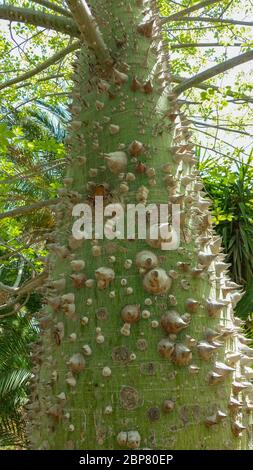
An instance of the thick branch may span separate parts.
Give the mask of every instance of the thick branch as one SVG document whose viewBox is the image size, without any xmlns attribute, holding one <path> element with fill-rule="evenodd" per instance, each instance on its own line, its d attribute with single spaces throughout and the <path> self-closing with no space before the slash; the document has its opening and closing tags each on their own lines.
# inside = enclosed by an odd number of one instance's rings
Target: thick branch
<svg viewBox="0 0 253 470">
<path fill-rule="evenodd" d="M 78 26 L 80 31 L 83 38 L 87 44 L 94 52 L 96 56 L 100 63 L 104 65 L 111 66 L 113 62 L 108 49 L 104 41 L 101 33 L 98 27 L 94 18 L 91 13 L 87 4 L 85 0 L 66 0 L 67 3 L 75 21 Z"/>
<path fill-rule="evenodd" d="M 62 15 L 72 18 L 72 16 L 70 12 L 62 7 L 47 0 L 30 0 L 33 2 L 45 7 L 46 8 L 61 14 Z"/>
<path fill-rule="evenodd" d="M 253 103 L 253 97 L 252 97 L 242 94 L 238 97 L 238 92 L 235 92 L 231 90 L 226 90 L 226 94 L 229 96 L 234 98 L 233 102 L 234 101 L 244 101 L 249 103 Z M 203 90 L 207 90 L 210 88 L 214 90 L 219 93 L 222 93 L 222 89 L 220 87 L 210 84 L 195 84 L 197 85 L 193 85 L 193 87 Z M 177 76 L 179 75 L 173 75 L 172 78 L 174 83 L 180 83 L 180 84 L 188 80 L 188 78 Z"/>
<path fill-rule="evenodd" d="M 16 293 L 18 289 L 4 284 L 5 283 L 0 282 L 0 291 L 2 291 L 8 293 Z"/>
<path fill-rule="evenodd" d="M 198 10 L 212 5 L 219 2 L 220 4 L 220 0 L 205 0 L 190 7 L 182 10 L 174 14 L 164 18 L 162 18 L 163 21 L 161 22 L 166 23 L 169 21 L 176 20 L 188 14 Z"/>
<path fill-rule="evenodd" d="M 191 17 L 185 16 L 181 18 L 176 18 L 172 20 L 177 22 L 190 21 L 202 22 L 213 23 L 218 23 L 229 24 L 238 25 L 253 26 L 253 22 L 249 22 L 241 20 L 225 19 L 221 18 L 205 17 Z"/>
<path fill-rule="evenodd" d="M 0 19 L 19 22 L 24 23 L 28 23 L 36 26 L 54 30 L 64 34 L 76 37 L 80 37 L 79 31 L 74 21 L 70 18 L 48 14 L 37 11 L 31 9 L 15 7 L 11 5 L 0 5 Z"/>
<path fill-rule="evenodd" d="M 188 79 L 179 85 L 174 88 L 174 92 L 178 95 L 190 88 L 200 84 L 205 81 L 215 76 L 225 72 L 241 64 L 249 61 L 253 59 L 253 51 L 249 51 L 245 53 L 223 62 L 200 73 Z"/>
<path fill-rule="evenodd" d="M 21 206 L 12 210 L 0 214 L 0 220 L 10 217 L 17 217 L 22 216 L 39 209 L 56 204 L 59 200 L 57 199 L 49 199 L 51 200 L 40 201 L 36 203 L 32 204 L 28 206 Z"/>
<path fill-rule="evenodd" d="M 204 42 L 202 43 L 186 43 L 174 44 L 170 44 L 171 49 L 193 48 L 197 48 L 204 47 L 208 48 L 209 47 L 238 47 L 245 46 L 245 44 L 243 43 L 237 43 L 225 44 L 214 42 Z"/>
<path fill-rule="evenodd" d="M 47 279 L 48 275 L 48 271 L 46 270 L 44 271 L 36 277 L 30 280 L 26 283 L 21 286 L 18 290 L 18 294 L 21 295 L 23 295 L 29 293 L 33 291 L 38 287 L 42 286 L 44 282 Z"/>
<path fill-rule="evenodd" d="M 74 43 L 70 45 L 66 48 L 61 50 L 45 61 L 36 67 L 21 75 L 7 81 L 2 84 L 0 84 L 0 90 L 2 90 L 6 88 L 11 86 L 29 79 L 34 76 L 38 74 L 52 65 L 56 63 L 68 54 L 74 51 L 78 48 L 80 47 L 81 42 L 79 41 L 75 41 Z"/>
</svg>

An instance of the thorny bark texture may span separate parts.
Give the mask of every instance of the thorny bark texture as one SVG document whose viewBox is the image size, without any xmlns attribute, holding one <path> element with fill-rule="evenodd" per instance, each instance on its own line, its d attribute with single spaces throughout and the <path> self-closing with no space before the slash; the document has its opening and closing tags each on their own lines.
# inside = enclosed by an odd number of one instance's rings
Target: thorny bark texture
<svg viewBox="0 0 253 470">
<path fill-rule="evenodd" d="M 66 143 L 71 161 L 57 207 L 58 225 L 50 240 L 52 250 L 49 279 L 45 291 L 45 308 L 39 315 L 42 332 L 41 339 L 34 347 L 34 374 L 31 401 L 28 406 L 30 447 L 37 449 L 139 449 L 245 449 L 251 432 L 249 417 L 252 412 L 251 353 L 241 333 L 239 320 L 234 318 L 232 308 L 241 295 L 226 275 L 227 267 L 220 247 L 221 241 L 212 231 L 208 200 L 203 195 L 202 186 L 195 168 L 195 160 L 187 118 L 181 113 L 174 94 L 170 90 L 169 58 L 161 38 L 159 13 L 156 1 L 126 0 L 99 0 L 89 2 L 114 62 L 114 67 L 104 70 L 97 62 L 93 54 L 82 49 L 74 67 L 73 117 Z M 161 251 L 161 240 L 75 240 L 71 233 L 73 204 L 86 201 L 93 207 L 94 195 L 103 195 L 105 207 L 110 202 L 131 203 L 179 203 L 181 207 L 181 242 L 178 250 L 167 252 Z"/>
</svg>

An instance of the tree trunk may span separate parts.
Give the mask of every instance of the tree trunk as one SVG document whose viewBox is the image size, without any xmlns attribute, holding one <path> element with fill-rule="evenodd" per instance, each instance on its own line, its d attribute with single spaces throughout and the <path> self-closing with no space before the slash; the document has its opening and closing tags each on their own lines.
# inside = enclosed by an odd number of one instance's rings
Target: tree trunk
<svg viewBox="0 0 253 470">
<path fill-rule="evenodd" d="M 240 328 L 233 316 L 232 306 L 240 296 L 226 275 L 227 266 L 220 250 L 220 241 L 212 230 L 207 200 L 203 198 L 202 187 L 196 171 L 187 120 L 180 111 L 170 87 L 169 59 L 159 29 L 158 2 L 152 0 L 145 5 L 147 16 L 143 16 L 142 0 L 90 0 L 115 66 L 100 67 L 91 53 L 81 50 L 75 65 L 72 117 L 67 144 L 71 160 L 57 209 L 58 223 L 52 250 L 45 308 L 40 314 L 41 340 L 34 348 L 35 376 L 28 414 L 30 419 L 29 434 L 31 448 L 40 449 L 246 449 L 251 430 L 248 424 L 252 406 L 247 399 L 253 388 L 249 381 L 247 346 L 239 342 Z M 109 239 L 75 240 L 72 234 L 74 204 L 87 202 L 94 212 L 95 195 L 103 196 L 104 207 L 113 202 L 123 204 L 178 203 L 181 207 L 180 248 L 168 251 L 161 250 L 161 240 L 129 240 Z M 152 212 L 147 217 L 151 225 Z"/>
</svg>

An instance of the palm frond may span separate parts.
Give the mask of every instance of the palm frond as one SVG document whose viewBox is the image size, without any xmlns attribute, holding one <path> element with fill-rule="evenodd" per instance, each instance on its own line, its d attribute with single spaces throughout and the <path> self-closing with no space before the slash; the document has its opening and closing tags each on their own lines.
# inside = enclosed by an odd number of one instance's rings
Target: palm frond
<svg viewBox="0 0 253 470">
<path fill-rule="evenodd" d="M 25 441 L 25 437 L 24 428 L 21 422 L 19 413 L 14 415 L 2 418 L 0 418 L 0 447 L 7 448 L 14 447 L 16 448 L 18 446 L 22 448 L 26 448 Z"/>
<path fill-rule="evenodd" d="M 34 337 L 36 333 L 35 327 L 33 322 L 25 320 L 19 317 L 16 322 L 10 321 L 1 322 L 0 347 L 0 373 L 6 370 L 10 370 L 10 367 L 23 367 L 26 359 L 28 352 L 28 343 L 30 343 Z"/>
<path fill-rule="evenodd" d="M 0 373 L 0 401 L 4 400 L 8 394 L 11 394 L 17 391 L 24 387 L 24 386 L 28 381 L 31 377 L 31 372 L 25 369 L 20 369 L 18 370 L 12 370 L 14 371 Z"/>
<path fill-rule="evenodd" d="M 36 110 L 34 107 L 29 110 L 29 115 L 32 120 L 42 129 L 46 132 L 55 137 L 58 142 L 62 142 L 65 136 L 65 131 L 67 122 L 71 118 L 66 108 L 60 105 L 51 105 L 40 100 L 36 100 Z"/>
<path fill-rule="evenodd" d="M 253 314 L 253 279 L 248 285 L 245 293 L 241 300 L 238 303 L 236 307 L 236 312 L 239 317 L 246 321 L 247 320 L 249 316 Z"/>
<path fill-rule="evenodd" d="M 17 447 L 18 446 L 25 447 L 25 438 L 23 421 L 22 408 L 27 400 L 27 391 L 28 383 L 32 375 L 29 369 L 31 366 L 29 358 L 29 345 L 37 334 L 36 323 L 27 316 L 17 315 L 14 319 L 10 318 L 0 321 L 0 405 L 0 447 L 11 446 Z"/>
</svg>

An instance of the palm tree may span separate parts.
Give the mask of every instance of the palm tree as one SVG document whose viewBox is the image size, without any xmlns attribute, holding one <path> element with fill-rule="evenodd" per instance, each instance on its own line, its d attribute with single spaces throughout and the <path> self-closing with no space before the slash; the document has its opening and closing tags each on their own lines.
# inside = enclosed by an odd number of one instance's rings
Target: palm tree
<svg viewBox="0 0 253 470">
<path fill-rule="evenodd" d="M 0 447 L 14 446 L 25 447 L 26 443 L 24 424 L 24 406 L 27 402 L 28 383 L 32 376 L 31 371 L 30 344 L 38 338 L 38 330 L 34 316 L 37 311 L 41 306 L 41 294 L 34 292 L 20 299 L 20 303 L 25 305 L 16 318 L 12 316 L 1 319 L 2 310 L 0 315 Z M 50 139 L 60 144 L 64 138 L 66 123 L 68 119 L 68 112 L 61 106 L 51 106 L 41 101 L 37 101 L 36 107 L 32 106 L 27 107 L 26 111 L 21 113 L 8 114 L 8 126 L 11 130 L 15 126 L 21 127 L 23 137 L 30 141 Z M 14 240 L 16 249 L 6 264 L 6 256 L 10 249 L 10 239 L 8 244 L 3 243 L 6 236 L 3 230 L 0 251 L 3 264 L 1 268 L 0 281 L 8 285 L 17 285 L 31 278 L 33 263 L 40 269 L 35 255 L 37 247 L 33 253 L 28 253 L 26 258 L 18 252 L 19 239 Z M 16 179 L 11 186 L 10 194 L 14 194 L 27 200 L 32 200 L 41 197 L 48 197 L 51 183 L 57 177 L 61 176 L 61 170 L 57 167 L 50 172 L 41 174 L 38 185 L 38 178 L 32 179 Z M 41 230 L 48 230 L 53 226 L 54 220 L 50 210 L 42 211 L 38 214 L 34 213 L 30 214 L 22 221 L 30 232 L 41 234 Z M 36 151 L 26 157 L 18 156 L 17 147 L 9 157 L 12 162 L 19 158 L 19 172 L 32 172 L 37 166 L 39 160 L 50 161 L 53 157 L 49 152 L 41 151 L 36 156 Z M 2 293 L 1 304 L 8 302 L 9 295 Z M 4 207 L 10 209 L 14 205 L 7 200 Z M 20 274 L 16 283 L 17 269 Z"/>
<path fill-rule="evenodd" d="M 35 326 L 27 316 L 23 314 L 18 316 L 15 320 L 11 319 L 0 320 L 0 400 L 1 404 L 0 411 L 0 447 L 15 446 L 24 447 L 26 443 L 23 416 L 23 408 L 27 401 L 28 382 L 31 377 L 31 363 L 29 357 L 29 350 L 28 345 L 35 340 L 37 333 Z"/>
<path fill-rule="evenodd" d="M 226 254 L 226 262 L 230 263 L 230 274 L 234 281 L 241 285 L 245 286 L 252 280 L 253 274 L 253 247 L 252 238 L 253 234 L 252 177 L 252 172 L 251 157 L 249 160 L 244 162 L 235 162 L 231 169 L 231 163 L 226 162 L 221 164 L 207 160 L 200 164 L 200 168 L 205 186 L 207 192 L 213 201 L 213 213 L 216 231 L 222 238 L 224 247 Z"/>
<path fill-rule="evenodd" d="M 253 234 L 252 177 L 252 172 L 251 157 L 246 161 L 235 161 L 231 169 L 231 162 L 223 162 L 220 164 L 208 158 L 199 165 L 206 191 L 212 200 L 212 208 L 216 232 L 221 236 L 226 255 L 226 262 L 230 264 L 229 271 L 231 276 L 234 281 L 243 286 L 246 291 L 244 296 L 238 303 L 236 307 L 236 313 L 242 320 L 246 321 L 245 328 L 245 332 L 249 338 L 253 338 L 252 318 L 253 306 L 253 247 L 252 238 Z"/>
</svg>

